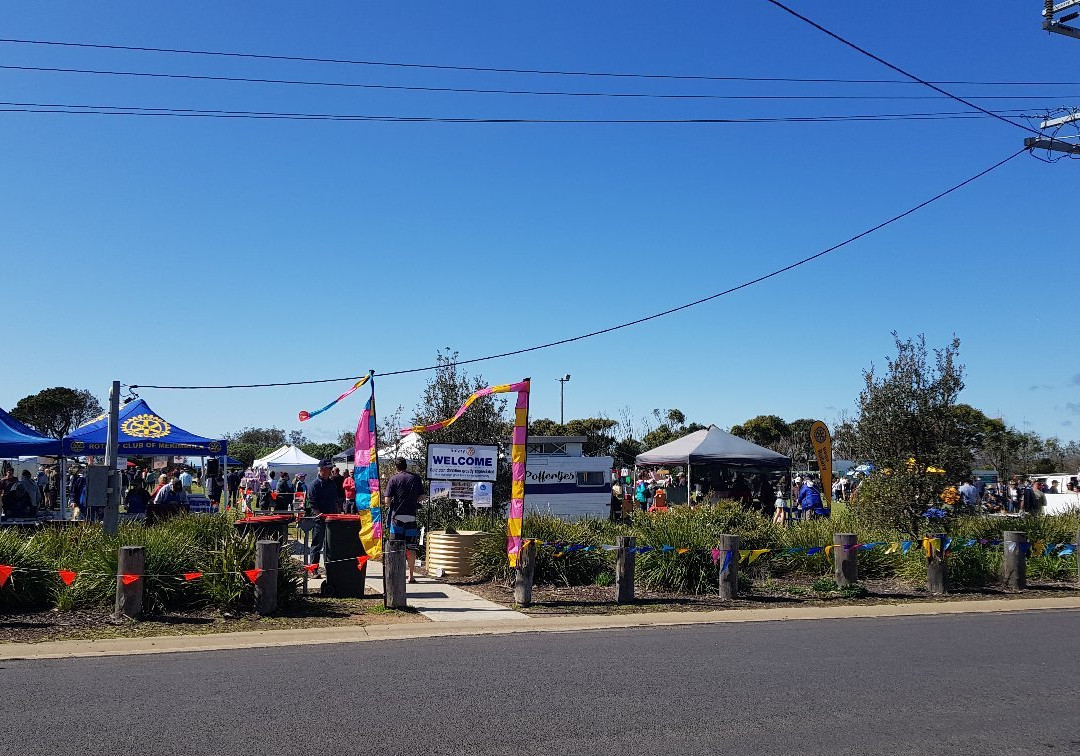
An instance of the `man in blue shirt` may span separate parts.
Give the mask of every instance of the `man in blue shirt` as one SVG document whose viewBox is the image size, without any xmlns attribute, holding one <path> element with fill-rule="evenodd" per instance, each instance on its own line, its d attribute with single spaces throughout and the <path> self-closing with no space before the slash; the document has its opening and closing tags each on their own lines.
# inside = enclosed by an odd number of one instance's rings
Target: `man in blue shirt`
<svg viewBox="0 0 1080 756">
<path fill-rule="evenodd" d="M 972 510 L 977 509 L 980 499 L 978 489 L 973 485 L 973 481 L 969 477 L 958 489 L 963 504 L 967 509 Z"/>
</svg>

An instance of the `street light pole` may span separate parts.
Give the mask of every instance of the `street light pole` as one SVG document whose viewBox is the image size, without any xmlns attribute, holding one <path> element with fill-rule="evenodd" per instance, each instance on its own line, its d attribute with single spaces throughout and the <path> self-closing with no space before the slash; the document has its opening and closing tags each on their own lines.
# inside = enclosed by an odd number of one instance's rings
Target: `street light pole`
<svg viewBox="0 0 1080 756">
<path fill-rule="evenodd" d="M 560 425 L 565 425 L 564 412 L 564 393 L 565 383 L 570 380 L 570 374 L 565 374 L 563 378 L 556 379 L 560 382 Z"/>
</svg>

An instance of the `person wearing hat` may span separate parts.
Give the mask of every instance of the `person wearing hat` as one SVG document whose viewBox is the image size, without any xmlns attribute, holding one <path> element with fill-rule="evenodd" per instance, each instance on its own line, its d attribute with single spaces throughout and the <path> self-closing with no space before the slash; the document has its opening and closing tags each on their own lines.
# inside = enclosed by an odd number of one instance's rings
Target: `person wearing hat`
<svg viewBox="0 0 1080 756">
<path fill-rule="evenodd" d="M 306 506 L 311 513 L 317 517 L 312 530 L 310 550 L 307 555 L 307 564 L 318 565 L 320 560 L 325 537 L 325 521 L 318 515 L 333 514 L 341 513 L 337 484 L 330 478 L 334 463 L 329 459 L 321 459 L 319 463 L 318 477 L 311 485 L 306 498 Z M 317 567 L 312 577 L 319 577 Z"/>
</svg>

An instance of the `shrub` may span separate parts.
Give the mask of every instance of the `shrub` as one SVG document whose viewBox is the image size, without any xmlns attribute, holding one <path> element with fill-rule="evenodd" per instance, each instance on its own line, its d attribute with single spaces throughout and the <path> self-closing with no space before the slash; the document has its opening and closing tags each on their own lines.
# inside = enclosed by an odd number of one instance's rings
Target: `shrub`
<svg viewBox="0 0 1080 756">
<path fill-rule="evenodd" d="M 58 609 L 107 608 L 114 604 L 119 546 L 146 546 L 144 609 L 149 613 L 208 606 L 223 610 L 237 610 L 251 605 L 253 589 L 239 571 L 255 566 L 255 543 L 251 537 L 240 538 L 229 515 L 195 515 L 171 519 L 150 527 L 125 522 L 114 536 L 105 536 L 100 526 L 83 524 L 63 529 L 43 529 L 28 537 L 25 532 L 0 532 L 0 562 L 41 572 L 15 572 L 16 583 L 0 589 L 0 607 L 7 608 L 55 605 Z M 278 573 L 278 601 L 285 605 L 299 594 L 300 569 L 283 548 Z M 65 586 L 55 571 L 66 568 L 79 573 L 72 586 Z M 181 576 L 187 572 L 203 572 L 203 578 L 188 582 Z"/>
<path fill-rule="evenodd" d="M 561 554 L 556 548 L 538 546 L 533 584 L 549 584 L 570 586 L 595 584 L 603 572 L 610 572 L 612 560 L 611 554 L 598 548 L 603 542 L 611 543 L 597 536 L 602 533 L 590 519 L 568 523 L 552 515 L 528 514 L 523 518 L 523 532 L 527 538 L 534 538 L 541 541 L 593 546 L 589 551 L 577 550 Z M 474 575 L 487 580 L 510 580 L 513 573 L 507 559 L 507 543 L 505 533 L 493 534 L 481 540 L 473 557 Z"/>
</svg>

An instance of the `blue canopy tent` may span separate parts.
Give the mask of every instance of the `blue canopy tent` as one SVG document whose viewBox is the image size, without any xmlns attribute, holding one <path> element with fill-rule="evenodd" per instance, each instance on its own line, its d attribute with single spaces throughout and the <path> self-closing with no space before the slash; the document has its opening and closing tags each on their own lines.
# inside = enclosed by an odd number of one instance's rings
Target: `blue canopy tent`
<svg viewBox="0 0 1080 756">
<path fill-rule="evenodd" d="M 60 454 L 62 444 L 59 440 L 48 438 L 27 426 L 13 417 L 4 410 L 0 409 L 0 457 L 39 456 L 55 456 Z"/>
<path fill-rule="evenodd" d="M 167 421 L 153 411 L 144 400 L 138 399 L 123 406 L 119 413 L 118 454 L 122 456 L 139 456 L 172 455 L 221 457 L 227 454 L 227 441 L 219 439 L 211 439 L 195 435 Z M 103 415 L 71 432 L 63 440 L 63 452 L 68 455 L 102 455 L 106 452 L 108 417 Z"/>
</svg>

